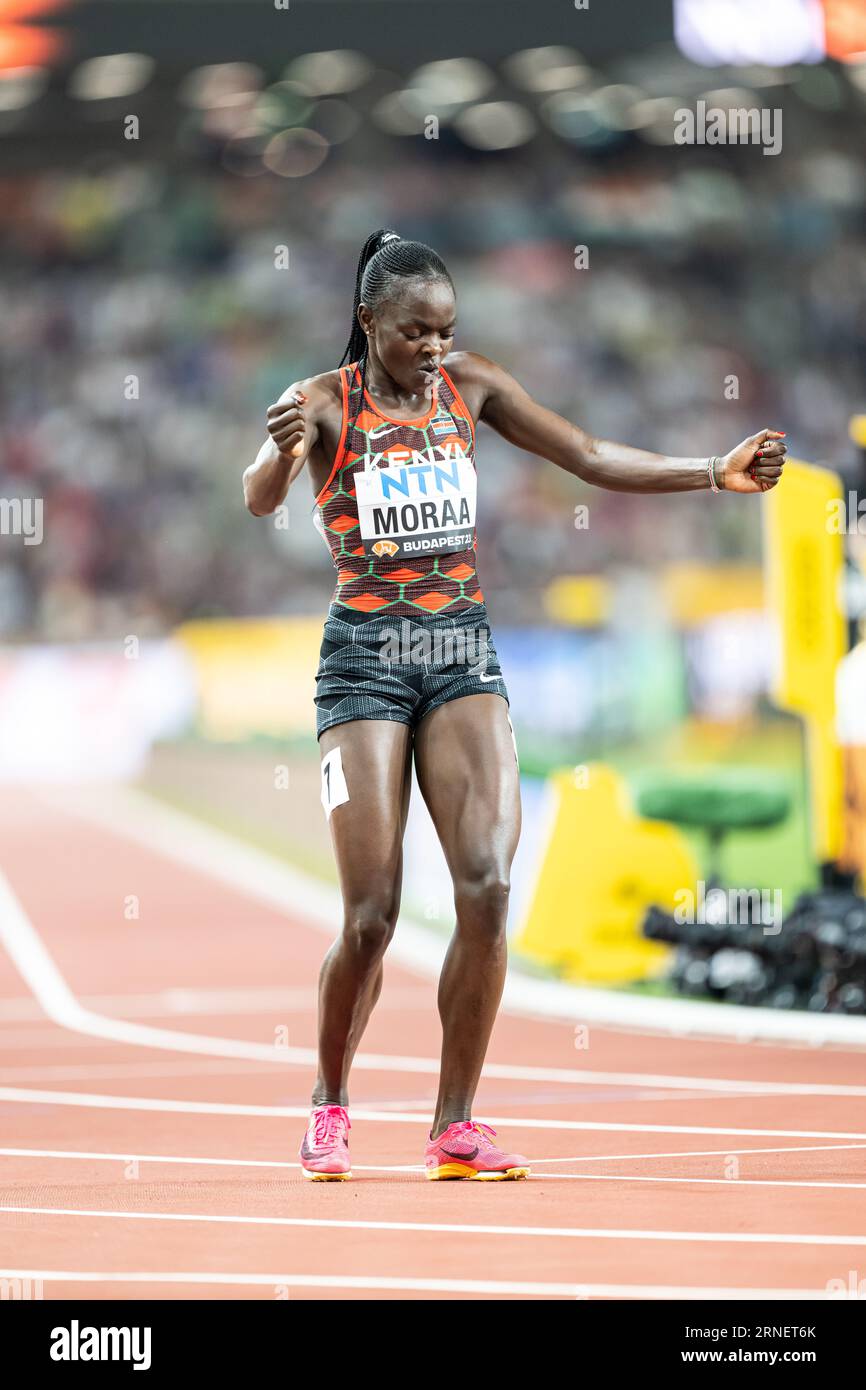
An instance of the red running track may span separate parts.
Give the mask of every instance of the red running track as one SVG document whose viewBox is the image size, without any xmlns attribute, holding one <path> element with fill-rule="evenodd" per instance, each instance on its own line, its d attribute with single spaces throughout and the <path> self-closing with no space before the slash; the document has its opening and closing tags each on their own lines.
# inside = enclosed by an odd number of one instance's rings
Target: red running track
<svg viewBox="0 0 866 1390">
<path fill-rule="evenodd" d="M 824 1297 L 834 1289 L 866 1290 L 866 1050 L 672 1038 L 592 1025 L 579 1051 L 573 1023 L 500 1014 L 474 1112 L 495 1125 L 504 1143 L 530 1156 L 533 1176 L 524 1183 L 428 1183 L 422 1174 L 424 1139 L 435 1093 L 440 1038 L 434 979 L 390 958 L 381 1000 L 362 1043 L 351 1092 L 353 1182 L 312 1185 L 301 1178 L 296 1159 L 314 1073 L 317 972 L 338 918 L 327 932 L 304 899 L 267 903 L 258 884 L 228 883 L 218 840 L 191 864 L 169 812 L 149 812 L 154 824 L 166 815 L 165 845 L 140 834 L 123 795 L 72 791 L 47 799 L 8 790 L 0 800 L 0 865 L 7 881 L 0 907 L 0 1275 L 49 1298 L 509 1298 Z"/>
</svg>

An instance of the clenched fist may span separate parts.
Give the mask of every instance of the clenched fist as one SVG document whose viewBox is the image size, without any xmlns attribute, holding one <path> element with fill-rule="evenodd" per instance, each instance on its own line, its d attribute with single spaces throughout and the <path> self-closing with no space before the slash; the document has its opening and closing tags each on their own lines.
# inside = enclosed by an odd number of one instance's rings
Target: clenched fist
<svg viewBox="0 0 866 1390">
<path fill-rule="evenodd" d="M 287 399 L 268 406 L 267 414 L 267 431 L 282 455 L 297 459 L 304 451 L 305 420 L 303 407 L 308 399 L 302 392 L 293 392 Z"/>
<path fill-rule="evenodd" d="M 742 493 L 764 492 L 775 486 L 781 478 L 787 447 L 783 441 L 785 432 L 766 429 L 746 439 L 722 459 L 722 485 L 724 489 Z"/>
</svg>

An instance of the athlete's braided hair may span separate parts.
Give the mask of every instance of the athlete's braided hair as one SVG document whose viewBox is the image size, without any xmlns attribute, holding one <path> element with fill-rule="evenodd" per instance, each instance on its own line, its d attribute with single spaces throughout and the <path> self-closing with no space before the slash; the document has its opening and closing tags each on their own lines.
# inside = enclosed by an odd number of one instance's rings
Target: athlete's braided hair
<svg viewBox="0 0 866 1390">
<path fill-rule="evenodd" d="M 390 229 L 380 229 L 368 237 L 361 251 L 357 270 L 350 337 L 339 365 L 356 361 L 360 364 L 362 400 L 368 360 L 368 339 L 358 319 L 358 309 L 361 302 L 374 309 L 402 288 L 397 282 L 410 279 L 443 280 L 453 287 L 453 282 L 443 261 L 432 248 L 420 242 L 402 240 L 398 233 Z"/>
</svg>

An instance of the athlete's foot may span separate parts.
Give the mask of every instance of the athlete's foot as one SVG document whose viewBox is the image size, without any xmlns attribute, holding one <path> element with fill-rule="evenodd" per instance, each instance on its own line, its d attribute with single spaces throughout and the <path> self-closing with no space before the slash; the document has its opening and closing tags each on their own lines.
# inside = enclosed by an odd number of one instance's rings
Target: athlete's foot
<svg viewBox="0 0 866 1390">
<path fill-rule="evenodd" d="M 494 1145 L 491 1139 L 497 1132 L 489 1126 L 469 1120 L 452 1122 L 435 1140 L 429 1136 L 426 1147 L 426 1177 L 431 1180 L 466 1178 L 474 1180 L 497 1180 L 526 1178 L 530 1172 L 528 1160 L 521 1155 L 506 1152 Z"/>
<path fill-rule="evenodd" d="M 334 1104 L 326 1104 L 313 1108 L 308 1127 L 301 1145 L 299 1154 L 303 1176 L 309 1179 L 321 1181 L 333 1181 L 346 1180 L 352 1178 L 348 1145 L 348 1130 L 351 1126 L 347 1111 L 344 1107 Z"/>
</svg>

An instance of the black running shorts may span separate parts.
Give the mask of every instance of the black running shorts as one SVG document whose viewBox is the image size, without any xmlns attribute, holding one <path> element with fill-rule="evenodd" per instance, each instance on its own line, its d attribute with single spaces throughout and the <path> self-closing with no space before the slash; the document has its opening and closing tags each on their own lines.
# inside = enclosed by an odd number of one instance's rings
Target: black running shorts
<svg viewBox="0 0 866 1390">
<path fill-rule="evenodd" d="M 365 615 L 358 620 L 355 614 L 332 606 L 325 624 L 316 679 L 317 737 L 334 725 L 357 719 L 383 719 L 415 726 L 431 710 L 451 700 L 470 694 L 497 694 L 509 701 L 484 605 L 452 617 L 416 619 Z"/>
</svg>

